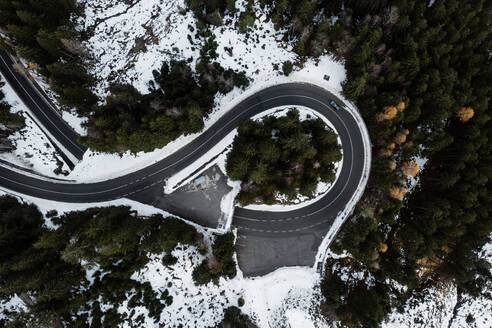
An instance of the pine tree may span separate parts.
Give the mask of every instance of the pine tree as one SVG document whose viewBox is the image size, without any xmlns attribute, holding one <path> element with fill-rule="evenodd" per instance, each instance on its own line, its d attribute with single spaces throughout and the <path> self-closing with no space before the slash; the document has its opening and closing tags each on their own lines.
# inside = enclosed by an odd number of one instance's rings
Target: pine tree
<svg viewBox="0 0 492 328">
<path fill-rule="evenodd" d="M 56 58 L 57 58 L 61 56 L 61 52 L 62 46 L 60 39 L 56 36 L 56 34 L 43 29 L 42 29 L 38 31 L 36 39 L 37 42 L 41 47 L 43 49 L 47 52 L 52 56 Z"/>
<path fill-rule="evenodd" d="M 43 219 L 41 214 L 34 205 L 20 204 L 15 197 L 8 196 L 0 196 L 0 245 L 2 245 L 2 251 L 0 254 L 0 262 L 4 264 L 7 260 L 29 248 L 39 237 L 42 231 Z"/>
<path fill-rule="evenodd" d="M 51 77 L 55 79 L 57 84 L 62 85 L 69 85 L 76 84 L 81 85 L 86 85 L 90 78 L 86 71 L 84 67 L 78 64 L 70 63 L 57 62 L 46 66 L 46 67 L 49 72 Z"/>
<path fill-rule="evenodd" d="M 7 25 L 7 27 L 9 34 L 16 42 L 23 45 L 32 46 L 35 42 L 35 38 L 36 30 L 32 28 L 27 26 L 11 25 Z"/>
<path fill-rule="evenodd" d="M 43 27 L 43 19 L 34 13 L 27 11 L 22 10 L 18 10 L 16 13 L 20 20 L 22 22 L 26 25 L 36 29 L 41 27 L 42 25 Z"/>
</svg>

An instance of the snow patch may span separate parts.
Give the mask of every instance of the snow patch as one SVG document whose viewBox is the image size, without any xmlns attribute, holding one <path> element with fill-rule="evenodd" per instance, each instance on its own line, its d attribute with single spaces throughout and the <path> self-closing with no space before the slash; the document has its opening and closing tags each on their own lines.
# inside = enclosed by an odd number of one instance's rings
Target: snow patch
<svg viewBox="0 0 492 328">
<path fill-rule="evenodd" d="M 8 162 L 37 172 L 43 175 L 53 177 L 58 177 L 53 171 L 56 169 L 59 162 L 63 165 L 61 170 L 69 171 L 68 165 L 60 158 L 55 149 L 44 133 L 34 121 L 29 116 L 25 114 L 28 110 L 24 104 L 9 84 L 7 82 L 1 89 L 5 95 L 4 100 L 11 105 L 11 113 L 22 113 L 25 118 L 25 127 L 11 135 L 9 138 L 17 149 L 7 153 L 0 153 L 0 158 Z M 2 80 L 6 82 L 4 76 L 0 73 Z"/>
<path fill-rule="evenodd" d="M 27 306 L 25 304 L 20 298 L 18 295 L 15 295 L 12 297 L 7 301 L 0 301 L 0 320 L 4 320 L 9 319 L 9 312 L 14 312 L 18 313 L 23 312 L 27 312 L 28 310 Z"/>
<path fill-rule="evenodd" d="M 286 316 L 288 320 L 290 327 L 316 328 L 312 321 L 306 313 L 302 311 L 296 309 L 286 310 Z"/>
<path fill-rule="evenodd" d="M 191 11 L 182 14 L 183 8 L 187 8 L 183 0 L 169 1 L 150 0 L 127 2 L 116 2 L 109 0 L 82 0 L 85 10 L 84 17 L 79 18 L 77 22 L 81 29 L 92 32 L 92 35 L 85 45 L 94 62 L 89 72 L 100 82 L 96 91 L 98 95 L 104 97 L 111 82 L 130 82 L 142 93 L 148 93 L 148 81 L 153 79 L 152 70 L 161 68 L 162 62 L 174 57 L 187 58 L 192 57 L 196 59 L 199 55 L 200 46 L 193 43 L 196 33 L 195 20 Z"/>
<path fill-rule="evenodd" d="M 64 111 L 62 113 L 62 118 L 74 129 L 76 133 L 82 136 L 86 136 L 87 134 L 87 128 L 82 125 L 88 121 L 88 119 L 84 117 L 80 117 L 77 115 L 75 110 L 70 111 L 72 112 Z"/>
<path fill-rule="evenodd" d="M 411 328 L 419 325 L 433 327 L 448 327 L 448 323 L 452 316 L 453 308 L 457 298 L 456 289 L 452 284 L 442 286 L 439 289 L 435 288 L 427 290 L 423 300 L 411 298 L 407 303 L 403 313 L 399 313 L 395 311 L 391 314 L 387 321 L 383 323 L 382 328 L 399 328 L 406 327 Z"/>
</svg>

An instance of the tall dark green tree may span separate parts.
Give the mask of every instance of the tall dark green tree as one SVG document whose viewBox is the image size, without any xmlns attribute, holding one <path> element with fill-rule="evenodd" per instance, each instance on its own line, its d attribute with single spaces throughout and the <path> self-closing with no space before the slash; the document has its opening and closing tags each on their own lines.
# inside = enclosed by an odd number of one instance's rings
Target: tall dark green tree
<svg viewBox="0 0 492 328">
<path fill-rule="evenodd" d="M 342 158 L 336 135 L 332 130 L 327 128 L 323 121 L 319 119 L 311 119 L 300 121 L 298 110 L 292 109 L 284 116 L 277 118 L 273 116 L 268 116 L 259 121 L 250 120 L 240 123 L 238 133 L 234 140 L 233 147 L 228 156 L 226 166 L 229 177 L 234 180 L 242 180 L 243 188 L 237 199 L 244 204 L 259 201 L 267 203 L 275 203 L 275 193 L 283 193 L 293 200 L 300 194 L 309 197 L 313 195 L 319 181 L 328 182 L 333 182 L 335 178 L 335 169 L 334 164 Z"/>
<path fill-rule="evenodd" d="M 61 77 L 52 73 L 46 66 L 53 65 L 80 65 L 79 53 L 72 48 L 69 44 L 79 42 L 80 37 L 70 19 L 76 12 L 76 0 L 55 0 L 51 1 L 45 0 L 33 1 L 29 0 L 9 1 L 1 0 L 0 5 L 0 26 L 6 29 L 8 35 L 15 45 L 15 49 L 20 56 L 39 65 L 39 71 L 47 76 L 54 86 L 61 104 L 69 108 L 76 107 L 80 112 L 86 114 L 92 110 L 99 99 L 91 92 L 89 79 L 81 83 L 77 80 L 81 75 L 76 73 L 72 82 L 69 75 Z M 85 68 L 81 65 L 78 70 L 84 70 L 85 75 Z M 65 74 L 69 73 L 66 69 Z"/>
</svg>

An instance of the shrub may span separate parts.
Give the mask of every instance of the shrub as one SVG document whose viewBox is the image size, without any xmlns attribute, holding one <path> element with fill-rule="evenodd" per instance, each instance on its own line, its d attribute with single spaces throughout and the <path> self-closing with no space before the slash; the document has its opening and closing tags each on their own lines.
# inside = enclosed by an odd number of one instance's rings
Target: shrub
<svg viewBox="0 0 492 328">
<path fill-rule="evenodd" d="M 163 265 L 167 266 L 171 266 L 177 263 L 178 260 L 179 259 L 171 254 L 167 254 L 163 257 L 162 261 Z"/>
<path fill-rule="evenodd" d="M 196 284 L 200 285 L 209 283 L 211 281 L 218 282 L 220 277 L 226 277 L 231 279 L 237 275 L 236 264 L 233 258 L 234 252 L 234 236 L 231 232 L 226 234 L 217 236 L 212 247 L 212 256 L 201 263 L 193 272 L 193 278 Z"/>
<path fill-rule="evenodd" d="M 293 63 L 290 61 L 285 61 L 282 66 L 282 70 L 285 76 L 291 75 L 290 74 L 293 70 Z"/>
</svg>

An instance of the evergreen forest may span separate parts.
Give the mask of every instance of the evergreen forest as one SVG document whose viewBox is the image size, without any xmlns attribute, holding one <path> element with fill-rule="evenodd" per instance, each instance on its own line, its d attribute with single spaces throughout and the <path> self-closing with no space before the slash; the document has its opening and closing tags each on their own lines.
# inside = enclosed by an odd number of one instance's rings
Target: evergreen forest
<svg viewBox="0 0 492 328">
<path fill-rule="evenodd" d="M 85 145 L 95 150 L 108 152 L 143 151 L 148 152 L 164 146 L 181 135 L 200 132 L 204 125 L 203 120 L 212 110 L 216 92 L 226 94 L 235 87 L 245 87 L 250 83 L 244 73 L 222 68 L 215 60 L 217 56 L 217 44 L 210 32 L 204 32 L 199 36 L 202 41 L 200 56 L 194 72 L 186 60 L 172 60 L 163 63 L 161 69 L 153 72 L 154 80 L 149 81 L 149 94 L 143 95 L 131 85 L 113 82 L 110 86 L 105 99 L 100 99 L 93 90 L 95 82 L 88 72 L 87 67 L 90 63 L 90 58 L 82 42 L 88 37 L 76 31 L 74 17 L 80 16 L 81 9 L 75 0 L 22 0 L 16 1 L 0 0 L 0 32 L 4 31 L 9 38 L 0 38 L 0 47 L 27 60 L 30 68 L 35 69 L 46 77 L 52 88 L 57 94 L 58 102 L 68 110 L 75 108 L 78 114 L 87 117 L 88 135 L 79 140 Z"/>
<path fill-rule="evenodd" d="M 328 262 L 321 287 L 325 300 L 319 305 L 328 318 L 335 316 L 349 327 L 378 327 L 392 309 L 402 309 L 406 301 L 421 294 L 428 287 L 450 280 L 457 285 L 459 295 L 491 297 L 491 267 L 480 255 L 482 247 L 489 241 L 492 232 L 491 209 L 492 126 L 489 108 L 492 88 L 492 69 L 490 51 L 492 47 L 492 2 L 483 0 L 471 1 L 447 0 L 424 1 L 414 0 L 340 0 L 328 1 L 260 0 L 259 5 L 267 12 L 277 29 L 284 32 L 284 40 L 292 42 L 299 59 L 296 65 L 301 67 L 305 60 L 329 53 L 344 62 L 347 74 L 343 87 L 343 94 L 358 107 L 370 132 L 373 157 L 370 179 L 364 195 L 331 248 L 338 253 L 347 252 L 351 257 Z M 375 282 L 369 286 L 365 281 L 343 281 L 340 268 L 348 268 L 375 277 Z M 253 1 L 249 1 L 240 23 L 246 35 L 253 26 L 255 15 Z M 201 14 L 202 23 L 212 24 L 215 13 L 228 14 L 233 6 L 216 11 L 212 0 Z M 418 184 L 412 188 L 408 179 L 418 177 Z M 395 283 L 408 287 L 405 293 L 395 288 Z M 425 165 L 420 168 L 416 158 L 425 159 Z"/>
<path fill-rule="evenodd" d="M 135 317 L 119 312 L 118 308 L 127 300 L 129 309 L 144 306 L 155 322 L 159 321 L 162 310 L 174 301 L 167 289 L 154 290 L 148 281 L 142 282 L 132 277 L 157 256 L 165 266 L 176 265 L 177 259 L 171 253 L 178 247 L 194 247 L 199 254 L 209 254 L 207 261 L 214 262 L 213 266 L 201 265 L 197 283 L 202 284 L 222 276 L 234 277 L 236 264 L 232 257 L 234 236 L 230 234 L 217 237 L 210 251 L 202 235 L 193 227 L 174 217 L 165 217 L 157 214 L 146 218 L 125 206 L 98 208 L 70 212 L 60 215 L 55 211 L 47 212 L 46 217 L 56 229 L 46 228 L 45 219 L 35 205 L 23 203 L 11 196 L 0 196 L 0 243 L 3 247 L 0 253 L 0 301 L 7 301 L 17 294 L 28 307 L 29 312 L 12 312 L 8 321 L 0 321 L 1 327 L 116 327 L 128 321 L 135 325 L 143 324 L 143 315 Z"/>
<path fill-rule="evenodd" d="M 371 174 L 366 191 L 330 248 L 334 253 L 349 255 L 327 261 L 320 289 L 323 296 L 317 306 L 327 319 L 335 318 L 347 327 L 379 327 L 392 311 L 403 309 L 406 302 L 421 295 L 427 288 L 451 281 L 461 295 L 492 297 L 491 265 L 481 257 L 481 250 L 491 237 L 492 125 L 489 104 L 492 94 L 492 1 L 483 0 L 329 0 L 248 0 L 235 27 L 246 35 L 255 27 L 255 5 L 259 4 L 285 42 L 291 43 L 298 60 L 284 62 L 281 69 L 285 75 L 328 53 L 343 63 L 347 72 L 342 94 L 357 106 L 369 130 L 372 146 Z M 116 309 L 130 292 L 132 305 L 145 305 L 155 318 L 173 299 L 129 278 L 147 263 L 150 254 L 163 254 L 162 262 L 172 266 L 178 260 L 170 254 L 178 243 L 203 249 L 203 237 L 196 229 L 174 218 L 155 216 L 144 219 L 127 207 L 98 208 L 52 216 L 57 230 L 48 229 L 39 210 L 7 196 L 0 198 L 0 241 L 3 249 L 0 255 L 0 297 L 5 300 L 17 292 L 37 315 L 19 314 L 9 327 L 33 326 L 56 322 L 81 327 L 87 324 L 89 310 L 95 327 L 116 325 L 126 319 Z M 87 117 L 88 136 L 80 140 L 92 149 L 110 152 L 153 151 L 182 135 L 201 131 L 214 105 L 214 96 L 251 83 L 244 73 L 224 68 L 218 63 L 218 45 L 210 30 L 226 23 L 238 11 L 235 0 L 184 1 L 196 17 L 201 50 L 195 69 L 183 58 L 165 61 L 149 83 L 149 94 L 143 95 L 130 85 L 113 83 L 103 100 L 93 90 L 94 82 L 86 67 L 88 60 L 82 41 L 87 37 L 77 32 L 72 18 L 81 14 L 75 0 L 0 0 L 0 33 L 0 47 L 12 53 L 16 52 L 47 78 L 63 106 Z M 301 120 L 295 110 L 282 117 L 242 122 L 227 161 L 227 172 L 232 179 L 243 181 L 239 204 L 274 203 L 277 191 L 293 199 L 299 195 L 311 197 L 319 181 L 330 183 L 335 177 L 334 164 L 341 156 L 334 132 L 327 129 L 320 119 Z M 217 236 L 211 248 L 214 256 L 198 266 L 193 273 L 197 285 L 236 275 L 232 235 Z M 24 123 L 20 116 L 10 114 L 8 105 L 0 101 L 0 123 L 15 130 Z M 250 325 L 237 308 L 230 308 L 221 326 Z M 97 267 L 92 284 L 82 272 L 82 264 Z M 343 279 L 347 269 L 360 273 L 363 279 Z M 102 316 L 101 302 L 113 304 Z"/>
<path fill-rule="evenodd" d="M 272 204 L 277 203 L 279 194 L 287 196 L 289 202 L 301 195 L 309 198 L 314 197 L 318 182 L 331 183 L 335 180 L 336 173 L 335 164 L 342 159 L 341 147 L 338 143 L 336 133 L 325 124 L 322 119 L 309 117 L 305 120 L 300 120 L 299 111 L 291 108 L 284 116 L 277 117 L 273 115 L 266 116 L 260 120 L 248 120 L 241 123 L 238 128 L 238 134 L 235 138 L 230 153 L 228 154 L 226 168 L 228 176 L 232 179 L 241 181 L 241 191 L 236 198 L 241 205 L 256 203 Z"/>
</svg>

